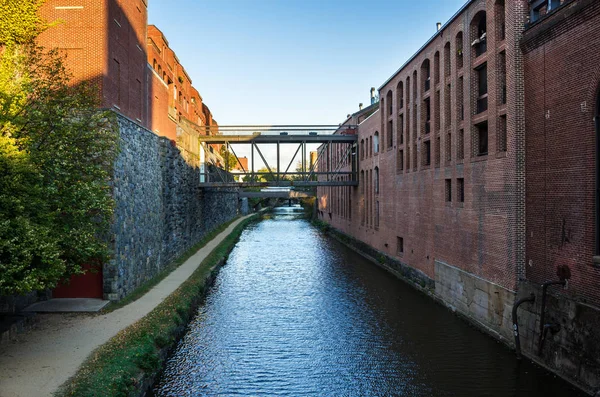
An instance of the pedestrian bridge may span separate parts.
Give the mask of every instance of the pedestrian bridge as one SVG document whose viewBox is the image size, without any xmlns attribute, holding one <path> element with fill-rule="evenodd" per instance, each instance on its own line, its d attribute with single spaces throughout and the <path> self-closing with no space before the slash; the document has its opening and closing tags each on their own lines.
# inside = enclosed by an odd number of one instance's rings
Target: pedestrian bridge
<svg viewBox="0 0 600 397">
<path fill-rule="evenodd" d="M 258 191 L 252 191 L 246 190 L 240 191 L 239 195 L 240 197 L 255 198 L 273 198 L 296 199 L 303 198 L 316 197 L 316 189 L 302 190 L 301 191 L 293 190 L 293 188 L 279 187 L 273 187 L 271 188 L 265 188 Z"/>
<path fill-rule="evenodd" d="M 351 125 L 338 126 L 332 125 L 233 125 L 229 126 L 206 126 L 198 139 L 206 152 L 218 144 L 226 147 L 225 156 L 234 156 L 236 165 L 235 175 L 241 181 L 235 181 L 232 173 L 233 169 L 229 169 L 229 159 L 224 159 L 225 169 L 214 162 L 214 156 L 206 156 L 212 163 L 208 162 L 201 175 L 201 187 L 285 187 L 358 186 L 357 168 L 357 126 Z M 247 166 L 242 164 L 233 146 L 248 145 L 250 152 Z M 291 160 L 282 163 L 282 148 L 287 146 L 295 150 Z M 314 146 L 318 145 L 315 155 L 308 158 L 308 145 Z M 303 194 L 299 192 L 289 192 L 287 198 Z M 317 169 L 319 163 L 325 164 L 324 170 Z M 291 169 L 295 162 L 300 164 L 299 168 Z M 267 162 L 267 158 L 277 157 L 275 161 Z M 254 194 L 263 192 L 247 192 Z"/>
</svg>

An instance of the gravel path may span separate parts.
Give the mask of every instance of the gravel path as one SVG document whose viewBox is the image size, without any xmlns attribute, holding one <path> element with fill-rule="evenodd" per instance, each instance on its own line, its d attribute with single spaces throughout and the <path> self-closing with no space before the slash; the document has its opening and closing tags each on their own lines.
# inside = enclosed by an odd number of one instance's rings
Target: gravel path
<svg viewBox="0 0 600 397">
<path fill-rule="evenodd" d="M 7 345 L 0 347 L 0 397 L 36 397 L 50 396 L 66 381 L 75 374 L 78 368 L 93 351 L 125 328 L 131 325 L 146 315 L 175 290 L 190 276 L 202 261 L 244 218 L 240 218 L 232 223 L 228 228 L 208 243 L 145 295 L 130 304 L 111 313 L 98 315 L 70 314 L 41 314 L 37 316 L 39 320 L 34 329 Z"/>
</svg>

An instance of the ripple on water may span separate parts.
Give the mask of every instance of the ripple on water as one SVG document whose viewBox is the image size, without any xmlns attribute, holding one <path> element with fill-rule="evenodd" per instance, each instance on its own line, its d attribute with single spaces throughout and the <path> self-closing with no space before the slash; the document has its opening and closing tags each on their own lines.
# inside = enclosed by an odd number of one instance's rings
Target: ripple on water
<svg viewBox="0 0 600 397">
<path fill-rule="evenodd" d="M 277 214 L 245 230 L 218 277 L 214 286 L 169 360 L 154 392 L 157 396 L 509 396 L 573 396 L 579 395 L 567 385 L 527 362 L 518 366 L 511 351 L 472 328 L 443 308 L 339 244 L 324 237 L 307 222 L 282 209 L 283 214 Z"/>
</svg>

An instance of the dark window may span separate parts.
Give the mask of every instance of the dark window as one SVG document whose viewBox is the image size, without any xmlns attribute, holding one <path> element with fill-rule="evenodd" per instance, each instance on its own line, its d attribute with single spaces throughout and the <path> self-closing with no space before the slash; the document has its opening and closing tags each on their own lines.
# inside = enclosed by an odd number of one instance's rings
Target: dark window
<svg viewBox="0 0 600 397">
<path fill-rule="evenodd" d="M 457 141 L 457 151 L 456 149 L 457 155 L 456 153 L 457 160 L 463 160 L 464 158 L 464 131 L 465 130 L 461 129 L 458 134 Z"/>
<path fill-rule="evenodd" d="M 487 122 L 484 122 L 475 126 L 474 147 L 476 151 L 475 155 L 477 156 L 488 155 L 488 127 Z"/>
<path fill-rule="evenodd" d="M 456 37 L 456 64 L 457 69 L 461 69 L 463 66 L 463 32 L 459 32 Z"/>
<path fill-rule="evenodd" d="M 445 150 L 445 156 L 446 162 L 450 163 L 452 158 L 451 153 L 452 153 L 451 148 L 451 133 L 447 133 L 446 139 Z"/>
<path fill-rule="evenodd" d="M 404 249 L 403 238 L 401 237 L 397 237 L 397 255 L 400 255 L 404 253 Z"/>
<path fill-rule="evenodd" d="M 425 122 L 425 129 L 424 127 L 425 134 L 429 134 L 431 130 L 431 103 L 430 98 L 428 98 L 424 100 Z"/>
<path fill-rule="evenodd" d="M 451 72 L 450 55 L 450 42 L 445 43 L 444 52 L 444 75 L 446 76 L 450 76 Z"/>
<path fill-rule="evenodd" d="M 480 113 L 488 109 L 488 97 L 487 74 L 487 64 L 485 63 L 477 68 L 476 71 L 478 88 L 477 95 L 477 113 Z"/>
<path fill-rule="evenodd" d="M 447 202 L 451 202 L 452 200 L 452 188 L 451 179 L 445 179 L 445 201 Z"/>
<path fill-rule="evenodd" d="M 486 13 L 482 11 L 474 18 L 473 23 L 472 32 L 473 32 L 471 45 L 475 48 L 475 56 L 477 57 L 483 54 L 487 51 L 487 34 Z"/>
<path fill-rule="evenodd" d="M 458 178 L 457 181 L 457 198 L 458 202 L 464 202 L 464 178 Z"/>
<path fill-rule="evenodd" d="M 379 194 L 379 186 L 380 188 L 379 181 L 379 168 L 377 167 L 375 167 L 374 172 L 375 170 L 374 183 L 374 190 L 375 194 Z"/>
<path fill-rule="evenodd" d="M 402 171 L 404 168 L 404 154 L 403 150 L 401 150 L 398 152 L 397 165 L 397 169 L 398 171 Z"/>
<path fill-rule="evenodd" d="M 424 142 L 424 160 L 423 164 L 426 165 L 430 165 L 431 163 L 431 142 L 429 141 L 425 141 L 427 142 Z"/>
<path fill-rule="evenodd" d="M 391 120 L 389 121 L 388 122 L 387 143 L 387 147 L 390 148 L 393 146 L 393 121 Z"/>
<path fill-rule="evenodd" d="M 398 144 L 401 145 L 404 143 L 404 116 L 402 115 L 400 115 L 397 122 L 397 131 L 398 129 L 397 136 Z"/>
</svg>

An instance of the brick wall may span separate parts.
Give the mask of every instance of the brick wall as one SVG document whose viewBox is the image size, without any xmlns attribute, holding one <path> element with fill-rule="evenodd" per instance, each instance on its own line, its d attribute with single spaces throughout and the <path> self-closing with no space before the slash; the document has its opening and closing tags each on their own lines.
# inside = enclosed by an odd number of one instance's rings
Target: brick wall
<svg viewBox="0 0 600 397">
<path fill-rule="evenodd" d="M 114 108 L 147 127 L 149 115 L 145 42 L 147 24 L 147 5 L 145 0 L 49 0 L 41 8 L 41 15 L 49 21 L 63 21 L 47 30 L 39 38 L 40 44 L 48 48 L 56 47 L 63 50 L 67 56 L 66 63 L 74 77 L 74 84 L 82 82 L 92 82 L 98 86 L 100 99 L 103 107 Z"/>
<path fill-rule="evenodd" d="M 358 236 L 386 254 L 398 257 L 434 279 L 434 261 L 439 260 L 513 291 L 517 282 L 517 264 L 524 262 L 523 247 L 518 244 L 519 217 L 524 214 L 523 169 L 519 161 L 523 161 L 523 126 L 520 122 L 523 110 L 523 93 L 516 72 L 521 61 L 518 43 L 527 12 L 527 1 L 508 1 L 504 10 L 493 1 L 473 1 L 419 52 L 380 88 L 381 107 L 378 115 L 380 122 L 369 120 L 359 126 L 359 142 L 367 142 L 378 132 L 381 151 L 361 161 L 360 171 L 368 180 L 355 191 L 366 193 L 351 197 L 357 214 L 362 204 L 368 213 L 364 227 L 356 218 L 346 224 L 333 211 L 331 222 L 350 234 Z M 477 68 L 487 64 L 487 111 L 477 112 L 478 89 Z M 488 50 L 478 57 L 471 43 L 478 38 L 477 22 L 484 11 L 487 23 L 486 42 Z M 478 155 L 479 128 L 487 123 L 487 154 Z M 331 188 L 328 193 L 329 200 L 335 207 L 339 195 L 344 195 L 343 189 Z M 505 83 L 498 76 L 500 52 L 506 59 Z M 375 167 L 379 169 L 380 189 L 378 194 L 373 192 L 373 178 Z M 403 238 L 404 253 L 397 255 L 397 238 Z M 464 188 L 464 202 L 458 200 L 459 179 Z M 427 124 L 425 101 L 430 102 L 430 118 Z M 403 137 L 388 137 L 389 131 L 405 133 Z M 427 61 L 430 69 L 430 80 L 425 88 Z M 398 89 L 406 90 L 400 107 Z M 464 90 L 460 95 L 457 91 L 462 77 Z M 373 218 L 379 205 L 379 225 Z M 505 84 L 507 101 L 501 100 Z M 506 131 L 498 131 L 498 125 L 506 125 Z M 501 29 L 501 19 L 505 20 L 506 29 Z M 401 129 L 397 124 L 400 119 L 404 124 Z M 405 163 L 398 165 L 400 155 Z"/>
<path fill-rule="evenodd" d="M 525 63 L 526 115 L 527 137 L 526 141 L 527 159 L 527 279 L 537 283 L 557 279 L 556 267 L 563 264 L 570 267 L 572 276 L 568 289 L 560 292 L 596 305 L 600 305 L 600 268 L 594 265 L 593 257 L 598 254 L 595 245 L 595 187 L 596 135 L 594 120 L 600 81 L 600 53 L 595 49 L 600 48 L 600 2 L 574 1 L 526 30 L 523 43 Z"/>
</svg>

